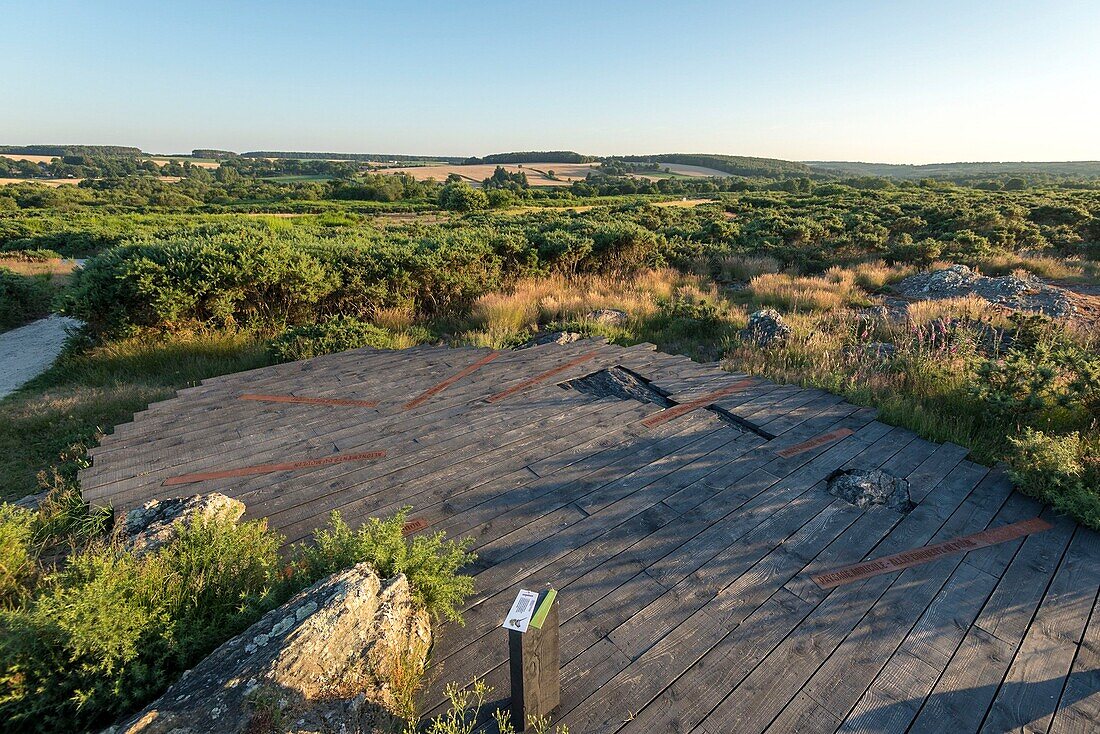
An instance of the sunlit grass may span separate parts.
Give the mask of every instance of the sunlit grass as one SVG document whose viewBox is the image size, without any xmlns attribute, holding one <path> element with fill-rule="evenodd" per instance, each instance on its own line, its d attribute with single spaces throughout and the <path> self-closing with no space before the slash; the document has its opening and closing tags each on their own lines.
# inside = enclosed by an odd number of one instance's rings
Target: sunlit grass
<svg viewBox="0 0 1100 734">
<path fill-rule="evenodd" d="M 144 337 L 113 342 L 80 355 L 63 358 L 51 369 L 0 403 L 0 499 L 13 499 L 39 490 L 37 473 L 55 465 L 70 475 L 79 467 L 82 451 L 71 447 L 92 445 L 98 433 L 128 419 L 151 403 L 171 397 L 176 389 L 195 383 L 207 377 L 251 369 L 268 363 L 263 341 L 247 335 L 206 333 L 157 338 Z"/>
</svg>

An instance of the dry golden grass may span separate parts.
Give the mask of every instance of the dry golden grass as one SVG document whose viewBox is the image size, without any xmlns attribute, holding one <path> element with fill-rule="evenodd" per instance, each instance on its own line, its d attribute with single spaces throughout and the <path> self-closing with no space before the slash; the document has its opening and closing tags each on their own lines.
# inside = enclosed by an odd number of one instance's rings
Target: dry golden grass
<svg viewBox="0 0 1100 734">
<path fill-rule="evenodd" d="M 801 311 L 805 310 L 824 311 L 840 309 L 853 305 L 866 305 L 870 302 L 864 290 L 857 285 L 855 274 L 851 271 L 833 267 L 823 276 L 798 276 L 785 273 L 768 273 L 751 278 L 747 291 L 755 302 L 761 305 L 777 307 L 792 311 Z"/>
<path fill-rule="evenodd" d="M 401 332 L 407 330 L 413 326 L 415 322 L 415 312 L 410 308 L 406 308 L 395 307 L 380 310 L 374 315 L 373 322 L 377 325 L 395 332 Z"/>
<path fill-rule="evenodd" d="M 487 346 L 499 346 L 519 334 L 534 331 L 552 322 L 585 321 L 590 313 L 602 309 L 624 310 L 634 322 L 651 316 L 658 311 L 660 302 L 678 298 L 717 300 L 717 288 L 703 279 L 668 269 L 644 271 L 631 278 L 592 276 L 570 278 L 558 275 L 545 278 L 520 280 L 508 293 L 491 293 L 479 298 L 471 308 L 470 320 L 475 329 L 463 335 L 464 342 Z"/>
<path fill-rule="evenodd" d="M 909 303 L 907 307 L 907 314 L 909 322 L 918 325 L 924 325 L 937 320 L 949 321 L 953 319 L 970 320 L 990 319 L 1000 312 L 988 302 L 975 294 L 963 297 L 948 299 L 916 301 Z"/>
<path fill-rule="evenodd" d="M 174 158 L 170 157 L 151 157 L 147 159 L 157 164 L 162 166 L 172 161 L 181 163 L 188 161 L 194 166 L 209 169 L 217 169 L 220 164 L 215 161 L 198 160 L 185 157 Z"/>
<path fill-rule="evenodd" d="M 719 270 L 721 279 L 727 281 L 749 281 L 756 277 L 761 275 L 778 273 L 781 268 L 781 264 L 776 258 L 768 256 L 729 256 L 722 258 L 719 262 Z"/>
<path fill-rule="evenodd" d="M 577 180 L 583 180 L 597 164 L 593 163 L 579 164 L 534 162 L 520 165 L 514 164 L 503 164 L 499 165 L 510 173 L 525 172 L 530 186 L 567 186 Z M 498 164 L 459 165 L 446 165 L 399 167 L 380 169 L 379 173 L 407 173 L 417 180 L 434 179 L 442 182 L 452 173 L 456 173 L 469 183 L 478 183 L 492 176 Z M 549 171 L 553 171 L 556 179 L 551 179 L 546 175 Z"/>
<path fill-rule="evenodd" d="M 1041 278 L 1057 280 L 1073 280 L 1087 276 L 1084 264 L 1079 261 L 1068 260 L 1039 255 L 1004 254 L 991 257 L 984 260 L 977 267 L 984 275 L 1001 276 L 1020 271 L 1033 274 Z"/>
<path fill-rule="evenodd" d="M 732 175 L 715 169 L 699 166 L 682 164 L 662 163 L 660 165 L 662 170 L 668 168 L 671 172 L 682 176 L 697 177 L 727 177 Z"/>
<path fill-rule="evenodd" d="M 40 178 L 12 178 L 0 177 L 0 186 L 12 184 L 33 183 L 54 187 L 65 185 L 77 185 L 84 179 L 76 178 L 56 179 Z"/>
<path fill-rule="evenodd" d="M 855 283 L 865 290 L 872 291 L 877 291 L 888 285 L 899 281 L 916 273 L 917 267 L 909 265 L 889 265 L 880 260 L 858 264 L 844 268 L 835 266 L 827 271 L 826 276 L 833 274 L 834 278 L 842 279 L 846 277 L 843 273 L 850 273 Z"/>
<path fill-rule="evenodd" d="M 68 280 L 76 266 L 72 261 L 55 259 L 39 262 L 30 262 L 19 260 L 0 258 L 0 268 L 8 269 L 20 275 L 29 276 L 46 276 L 52 281 L 61 286 Z"/>
<path fill-rule="evenodd" d="M 0 157 L 18 161 L 27 161 L 35 163 L 48 163 L 59 158 L 59 156 L 35 155 L 9 154 L 0 154 Z"/>
</svg>

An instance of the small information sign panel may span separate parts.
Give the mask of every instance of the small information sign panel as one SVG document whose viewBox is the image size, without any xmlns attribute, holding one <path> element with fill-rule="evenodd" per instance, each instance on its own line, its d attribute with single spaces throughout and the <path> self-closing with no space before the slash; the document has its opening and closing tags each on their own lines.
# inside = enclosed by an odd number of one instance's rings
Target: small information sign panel
<svg viewBox="0 0 1100 734">
<path fill-rule="evenodd" d="M 537 592 L 521 589 L 509 611 L 502 626 L 510 630 L 514 630 L 523 633 L 527 632 L 539 596 Z"/>
</svg>

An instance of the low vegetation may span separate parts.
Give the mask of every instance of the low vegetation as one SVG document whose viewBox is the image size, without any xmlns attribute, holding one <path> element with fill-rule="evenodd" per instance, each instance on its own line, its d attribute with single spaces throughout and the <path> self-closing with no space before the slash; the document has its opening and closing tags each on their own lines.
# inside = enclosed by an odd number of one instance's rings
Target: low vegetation
<svg viewBox="0 0 1100 734">
<path fill-rule="evenodd" d="M 21 275 L 6 267 L 0 267 L 0 331 L 12 329 L 49 314 L 55 292 L 48 275 Z"/>
<path fill-rule="evenodd" d="M 376 172 L 371 157 L 333 160 L 252 157 L 207 150 L 221 161 L 118 162 L 134 152 L 64 150 L 57 161 L 5 164 L 25 175 L 95 175 L 96 180 L 52 189 L 29 182 L 0 188 L 0 248 L 9 271 L 0 271 L 0 330 L 57 309 L 88 324 L 54 367 L 0 403 L 0 498 L 50 491 L 40 511 L 0 508 L 0 714 L 17 729 L 55 731 L 96 727 L 148 699 L 206 651 L 310 580 L 359 560 L 368 559 L 383 573 L 407 573 L 421 601 L 438 616 L 454 620 L 470 585 L 459 571 L 469 557 L 465 546 L 436 538 L 400 539 L 401 516 L 351 529 L 337 517 L 287 564 L 275 558 L 279 541 L 261 525 L 192 527 L 177 545 L 143 561 L 128 556 L 102 531 L 106 519 L 81 504 L 75 476 L 98 437 L 146 406 L 206 377 L 363 346 L 398 349 L 425 342 L 511 348 L 542 332 L 570 331 L 626 345 L 644 341 L 737 371 L 833 391 L 933 440 L 962 443 L 983 463 L 1006 462 L 1021 489 L 1100 529 L 1100 341 L 1093 312 L 1071 321 L 1011 314 L 975 297 L 907 302 L 891 290 L 898 281 L 923 270 L 961 262 L 992 276 L 1022 271 L 1095 293 L 1100 272 L 1100 180 L 1077 168 L 1043 172 L 951 168 L 936 181 L 860 168 L 838 171 L 757 159 L 659 157 L 599 161 L 588 179 L 554 187 L 531 186 L 528 172 L 500 169 L 483 182 L 427 181 Z M 764 347 L 740 337 L 751 312 L 775 307 L 792 329 L 786 340 Z M 485 689 L 454 690 L 456 715 L 429 724 L 440 734 L 471 730 L 468 712 Z M 59 254 L 92 258 L 71 280 L 35 271 Z M 728 174 L 721 178 L 676 176 L 662 170 L 669 164 L 711 166 Z M 653 206 L 688 195 L 707 199 L 692 206 Z M 535 152 L 486 162 L 520 165 Z"/>
<path fill-rule="evenodd" d="M 487 710 L 487 700 L 493 689 L 486 685 L 484 681 L 475 679 L 467 687 L 452 683 L 447 685 L 446 692 L 448 707 L 446 711 L 429 722 L 419 730 L 431 734 L 472 734 L 487 721 L 492 721 L 498 734 L 515 734 L 516 728 L 508 710 L 495 707 L 490 714 Z M 570 734 L 567 726 L 552 726 L 552 721 L 546 717 L 531 717 L 523 730 L 541 734 Z M 410 727 L 409 734 L 416 729 Z"/>
<path fill-rule="evenodd" d="M 33 511 L 0 505 L 0 550 L 3 554 L 0 579 L 0 714 L 8 731 L 67 732 L 101 727 L 146 704 L 207 653 L 295 593 L 332 572 L 367 561 L 384 577 L 405 572 L 420 602 L 435 616 L 459 619 L 457 608 L 472 589 L 472 580 L 459 572 L 472 558 L 464 543 L 447 542 L 441 534 L 407 540 L 401 534 L 407 511 L 386 520 L 374 520 L 353 532 L 334 515 L 330 527 L 319 531 L 313 545 L 293 551 L 289 563 L 278 554 L 282 538 L 268 530 L 264 521 L 237 523 L 224 519 L 197 520 L 182 527 L 176 538 L 151 554 L 138 556 L 126 550 L 116 536 L 102 534 L 103 522 L 89 523 L 89 509 L 58 494 L 50 502 L 68 505 L 72 533 L 43 532 L 59 523 L 47 510 Z M 59 561 L 50 553 L 66 543 L 72 544 Z M 415 688 L 415 681 L 401 681 L 402 686 Z"/>
</svg>

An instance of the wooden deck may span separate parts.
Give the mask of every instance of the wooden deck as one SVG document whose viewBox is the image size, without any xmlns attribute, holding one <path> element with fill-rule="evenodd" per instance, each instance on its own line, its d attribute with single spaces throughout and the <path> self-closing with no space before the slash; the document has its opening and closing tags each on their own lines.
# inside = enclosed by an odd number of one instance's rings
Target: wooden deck
<svg viewBox="0 0 1100 734">
<path fill-rule="evenodd" d="M 960 446 L 933 444 L 822 391 L 773 384 L 637 347 L 582 342 L 505 352 L 425 347 L 398 352 L 359 350 L 209 380 L 141 413 L 105 439 L 81 477 L 86 499 L 126 509 L 152 499 L 216 490 L 238 498 L 292 542 L 306 538 L 335 509 L 352 523 L 410 505 L 427 529 L 476 539 L 476 591 L 465 612 L 466 626 L 441 625 L 434 653 L 433 681 L 423 696 L 425 712 L 439 711 L 444 683 L 481 678 L 507 696 L 507 637 L 500 624 L 518 588 L 557 587 L 561 601 L 562 704 L 556 719 L 576 734 L 592 732 L 861 732 L 1096 731 L 1100 726 L 1100 537 L 1015 492 L 1003 473 L 969 462 Z M 811 575 L 1038 516 L 1054 524 L 1050 530 L 824 590 Z M 871 467 L 909 478 L 915 508 L 906 515 L 881 507 L 862 510 L 826 492 L 826 479 L 839 469 Z M 672 407 L 562 388 L 560 384 L 612 366 L 626 367 L 668 393 Z M 328 401 L 241 400 L 244 394 L 320 398 Z M 166 480 L 195 474 L 215 477 L 166 487 Z"/>
</svg>

